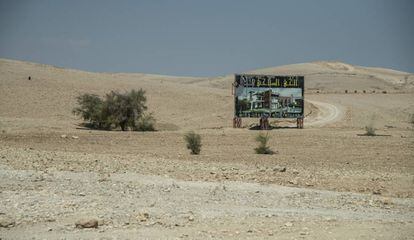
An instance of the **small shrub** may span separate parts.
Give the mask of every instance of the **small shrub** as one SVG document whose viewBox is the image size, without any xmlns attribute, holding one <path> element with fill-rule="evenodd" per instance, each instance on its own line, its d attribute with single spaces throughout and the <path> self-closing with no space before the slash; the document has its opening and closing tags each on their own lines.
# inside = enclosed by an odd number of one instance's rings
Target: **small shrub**
<svg viewBox="0 0 414 240">
<path fill-rule="evenodd" d="M 264 135 L 265 134 L 259 134 L 255 139 L 259 144 L 259 145 L 256 149 L 255 147 L 255 152 L 258 154 L 271 154 L 275 153 L 267 146 L 268 140 L 269 142 L 270 137 L 268 134 Z"/>
<path fill-rule="evenodd" d="M 372 126 L 365 126 L 366 133 L 364 134 L 367 136 L 376 136 L 376 129 Z"/>
<path fill-rule="evenodd" d="M 366 90 L 363 90 L 363 93 L 366 93 Z"/>
<path fill-rule="evenodd" d="M 345 93 L 348 93 L 348 90 L 345 90 Z"/>
<path fill-rule="evenodd" d="M 354 93 L 358 93 L 358 91 L 356 90 L 354 90 Z"/>
<path fill-rule="evenodd" d="M 387 94 L 387 91 L 383 90 L 385 91 L 382 91 L 383 94 Z"/>
<path fill-rule="evenodd" d="M 193 132 L 188 132 L 190 133 L 185 134 L 184 138 L 187 144 L 187 149 L 190 149 L 192 154 L 197 155 L 200 153 L 201 149 L 201 137 L 200 135 Z"/>
<path fill-rule="evenodd" d="M 155 118 L 151 115 L 153 114 L 143 114 L 143 116 L 137 120 L 134 130 L 139 131 L 155 131 Z"/>
</svg>

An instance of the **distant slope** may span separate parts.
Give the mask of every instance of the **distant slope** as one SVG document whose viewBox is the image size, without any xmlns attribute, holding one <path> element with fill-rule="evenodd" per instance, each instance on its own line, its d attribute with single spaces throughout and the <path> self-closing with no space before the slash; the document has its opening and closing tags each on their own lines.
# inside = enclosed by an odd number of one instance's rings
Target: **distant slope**
<svg viewBox="0 0 414 240">
<path fill-rule="evenodd" d="M 43 127 L 61 126 L 72 127 L 81 121 L 70 113 L 76 105 L 76 97 L 83 93 L 91 93 L 102 95 L 112 90 L 126 91 L 126 90 L 143 88 L 147 93 L 149 111 L 153 112 L 162 128 L 175 129 L 183 127 L 216 124 L 215 120 L 223 111 L 232 115 L 231 97 L 226 95 L 229 91 L 202 87 L 189 83 L 200 82 L 200 78 L 167 76 L 135 73 L 95 73 L 61 68 L 48 65 L 4 59 L 0 59 L 0 117 L 5 121 L 13 121 L 17 119 L 28 122 L 38 121 Z M 15 125 L 21 127 L 24 123 Z M 31 75 L 31 80 L 27 79 Z"/>
<path fill-rule="evenodd" d="M 94 93 L 102 96 L 112 90 L 122 91 L 143 88 L 147 93 L 149 111 L 153 112 L 159 124 L 158 129 L 163 130 L 213 128 L 230 127 L 234 109 L 231 88 L 234 75 L 207 78 L 164 76 L 160 75 L 137 73 L 96 73 L 56 67 L 48 65 L 4 59 L 0 59 L 0 124 L 14 130 L 25 129 L 48 129 L 52 128 L 57 130 L 74 129 L 82 121 L 72 114 L 72 110 L 76 105 L 76 97 L 83 93 Z M 337 62 L 313 62 L 262 69 L 249 72 L 255 73 L 286 75 L 305 75 L 305 84 L 307 93 L 315 92 L 317 88 L 321 93 L 328 92 L 337 92 L 342 93 L 347 88 L 350 92 L 356 90 L 400 92 L 413 92 L 414 75 L 387 69 L 359 67 Z M 312 108 L 307 107 L 305 113 Z M 32 80 L 27 80 L 30 75 Z"/>
<path fill-rule="evenodd" d="M 356 66 L 339 62 L 329 62 L 321 61 L 317 62 L 295 64 L 261 69 L 250 71 L 247 73 L 264 74 L 287 75 L 305 75 L 305 86 L 308 91 L 334 92 L 344 92 L 344 90 L 352 91 L 356 90 L 361 91 L 365 90 L 369 92 L 374 91 L 380 91 L 384 90 L 392 92 L 410 92 L 414 91 L 414 74 L 387 69 Z M 230 88 L 233 80 L 233 76 L 229 75 L 224 77 L 212 78 L 202 84 L 219 88 Z"/>
</svg>

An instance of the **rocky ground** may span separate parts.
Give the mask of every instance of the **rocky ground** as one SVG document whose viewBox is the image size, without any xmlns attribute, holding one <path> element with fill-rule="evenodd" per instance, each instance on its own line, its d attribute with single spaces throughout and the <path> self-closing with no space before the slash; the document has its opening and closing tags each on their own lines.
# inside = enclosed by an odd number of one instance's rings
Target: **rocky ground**
<svg viewBox="0 0 414 240">
<path fill-rule="evenodd" d="M 234 106 L 231 91 L 232 75 L 214 78 L 173 77 L 144 74 L 105 73 L 91 73 L 31 63 L 0 59 L 0 239 L 371 239 L 412 239 L 414 235 L 414 133 L 411 116 L 414 112 L 413 89 L 414 75 L 385 69 L 367 68 L 332 62 L 316 62 L 265 69 L 257 72 L 272 74 L 303 74 L 305 78 L 305 129 L 295 129 L 290 121 L 271 121 L 276 128 L 268 132 L 271 139 L 269 144 L 275 155 L 255 155 L 257 131 L 248 128 L 258 120 L 243 120 L 243 129 L 231 129 Z M 111 90 L 125 90 L 144 88 L 147 92 L 149 108 L 157 119 L 157 132 L 92 131 L 81 127 L 81 121 L 71 114 L 79 93 L 93 93 L 101 95 Z M 191 155 L 185 146 L 183 135 L 192 129 L 201 135 L 203 145 L 200 155 Z M 372 137 L 363 136 L 365 126 L 373 126 L 379 136 Z"/>
<path fill-rule="evenodd" d="M 0 135 L 0 177 L 2 181 L 0 187 L 0 217 L 1 221 L 0 236 L 4 239 L 52 239 L 119 238 L 124 239 L 147 238 L 173 238 L 201 239 L 212 238 L 255 239 L 259 238 L 296 239 L 411 239 L 414 227 L 414 206 L 412 186 L 413 165 L 411 161 L 413 136 L 404 131 L 386 130 L 387 137 L 370 137 L 358 136 L 358 131 L 333 130 L 320 132 L 315 129 L 281 129 L 271 131 L 272 145 L 277 154 L 268 156 L 258 156 L 253 152 L 255 131 L 231 129 L 202 130 L 204 148 L 201 155 L 196 156 L 188 154 L 181 132 L 132 133 L 89 131 L 79 130 L 65 134 L 61 132 L 14 134 L 4 133 Z M 297 152 L 291 142 L 301 145 L 301 150 Z M 230 141 L 236 137 L 239 142 Z M 234 154 L 235 147 L 239 153 Z M 88 225 L 92 228 L 81 228 Z"/>
<path fill-rule="evenodd" d="M 61 238 L 67 239 L 112 237 L 119 238 L 179 238 L 196 239 L 217 238 L 252 239 L 256 238 L 313 239 L 345 239 L 342 235 L 346 232 L 346 239 L 358 239 L 374 235 L 378 239 L 409 239 L 413 229 L 414 203 L 411 199 L 405 199 L 347 192 L 338 192 L 229 181 L 219 182 L 191 181 L 182 181 L 160 176 L 150 176 L 129 172 L 104 175 L 90 172 L 11 170 L 4 167 L 0 170 L 2 180 L 1 203 L 2 235 L 4 239 L 22 238 L 48 239 Z M 83 229 L 89 223 L 95 229 Z M 90 223 L 96 220 L 96 225 Z"/>
</svg>

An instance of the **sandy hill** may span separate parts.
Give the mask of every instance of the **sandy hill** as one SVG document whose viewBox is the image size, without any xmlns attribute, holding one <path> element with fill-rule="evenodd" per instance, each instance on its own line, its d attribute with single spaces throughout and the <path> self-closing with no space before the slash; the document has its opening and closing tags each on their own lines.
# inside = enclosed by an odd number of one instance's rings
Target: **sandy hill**
<svg viewBox="0 0 414 240">
<path fill-rule="evenodd" d="M 319 90 L 321 92 L 331 92 L 329 93 L 342 92 L 345 90 L 352 91 L 356 90 L 361 91 L 365 90 L 369 92 L 376 91 L 411 92 L 414 90 L 414 74 L 382 68 L 376 68 L 356 66 L 340 62 L 336 62 L 318 61 L 320 62 L 303 63 L 267 68 L 250 71 L 246 73 L 288 75 L 304 75 L 306 83 L 305 86 L 308 91 L 315 92 Z M 209 79 L 208 85 L 219 88 L 229 88 L 231 85 L 232 75 L 222 77 Z"/>
<path fill-rule="evenodd" d="M 260 73 L 305 75 L 305 129 L 290 128 L 295 123 L 271 119 L 271 123 L 281 128 L 266 132 L 270 136 L 269 147 L 276 152 L 272 155 L 259 155 L 255 153 L 257 131 L 248 129 L 249 121 L 243 118 L 243 129 L 233 129 L 230 122 L 233 116 L 232 75 L 210 78 L 178 77 L 132 73 L 94 73 L 25 62 L 2 59 L 0 65 L 0 239 L 27 239 L 28 235 L 35 239 L 77 239 L 126 238 L 134 236 L 151 239 L 175 238 L 196 239 L 218 238 L 231 239 L 326 239 L 412 239 L 414 226 L 413 155 L 414 125 L 411 117 L 414 111 L 413 75 L 385 69 L 357 67 L 342 63 L 320 62 L 290 65 L 253 71 Z M 70 113 L 76 105 L 76 97 L 83 92 L 102 95 L 111 90 L 123 91 L 140 88 L 146 89 L 149 109 L 154 113 L 158 123 L 157 132 L 94 131 L 78 127 L 82 121 Z M 182 136 L 189 130 L 194 130 L 202 136 L 202 150 L 200 155 L 191 155 Z M 373 126 L 381 137 L 361 136 L 366 126 Z M 92 223 L 96 229 L 79 229 Z M 257 124 L 258 119 L 248 119 Z"/>
<path fill-rule="evenodd" d="M 93 93 L 102 95 L 111 90 L 117 90 L 122 91 L 131 89 L 144 88 L 147 92 L 149 109 L 154 112 L 159 124 L 159 129 L 170 130 L 193 128 L 207 128 L 228 127 L 233 114 L 233 102 L 231 94 L 231 86 L 233 79 L 232 75 L 210 78 L 182 77 L 167 76 L 136 73 L 95 73 L 56 67 L 48 65 L 4 59 L 0 59 L 0 116 L 4 125 L 13 125 L 19 129 L 34 127 L 46 129 L 52 127 L 57 129 L 66 128 L 74 128 L 80 121 L 70 113 L 76 104 L 75 97 L 82 93 Z M 412 92 L 414 84 L 414 75 L 407 73 L 386 69 L 360 67 L 337 62 L 314 62 L 289 65 L 252 71 L 251 73 L 298 75 L 305 75 L 307 95 L 313 93 L 317 89 L 322 93 L 336 92 L 343 93 L 345 89 L 362 91 L 367 91 Z M 33 80 L 27 80 L 29 75 Z"/>
</svg>

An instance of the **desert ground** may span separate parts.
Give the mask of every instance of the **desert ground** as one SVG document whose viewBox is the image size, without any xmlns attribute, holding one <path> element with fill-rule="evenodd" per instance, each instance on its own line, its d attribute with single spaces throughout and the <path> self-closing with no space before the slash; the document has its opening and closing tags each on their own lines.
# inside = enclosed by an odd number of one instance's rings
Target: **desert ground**
<svg viewBox="0 0 414 240">
<path fill-rule="evenodd" d="M 135 73 L 95 73 L 0 58 L 0 239 L 412 239 L 414 235 L 414 143 L 414 74 L 387 69 L 355 66 L 339 62 L 311 62 L 250 71 L 256 73 L 305 76 L 305 129 L 296 129 L 293 121 L 271 121 L 276 128 L 269 131 L 271 148 L 277 153 L 272 155 L 259 155 L 254 153 L 255 137 L 261 131 L 249 129 L 258 119 L 244 119 L 242 129 L 231 128 L 234 109 L 231 87 L 233 75 L 206 78 L 169 76 Z M 103 95 L 112 90 L 126 91 L 141 88 L 146 91 L 148 109 L 157 119 L 157 132 L 96 131 L 81 127 L 82 120 L 72 114 L 78 95 L 84 93 Z M 195 131 L 202 136 L 202 150 L 200 155 L 191 155 L 182 136 L 189 131 Z M 374 126 L 379 137 L 362 136 L 365 126 Z M 96 228 L 80 228 L 75 225 L 80 221 L 98 223 Z"/>
</svg>

